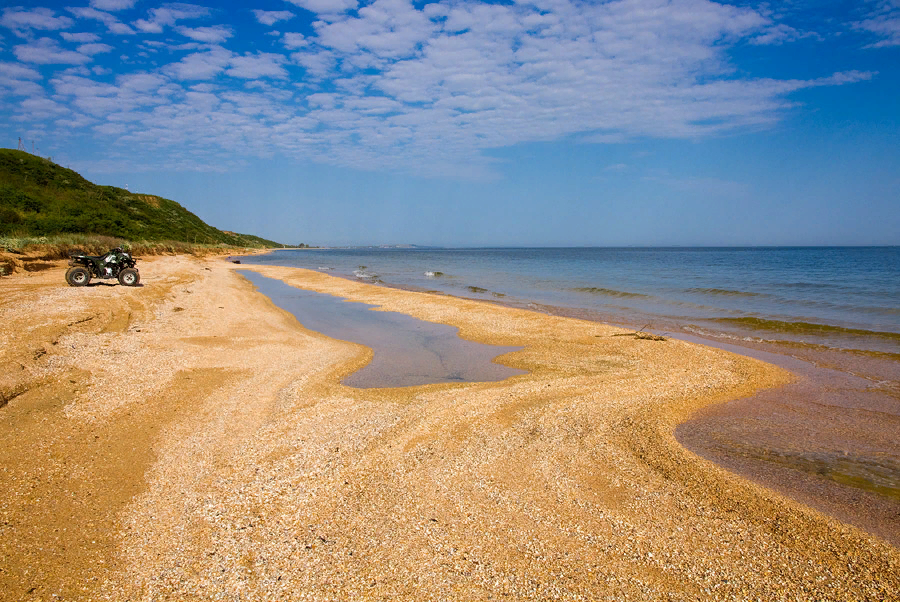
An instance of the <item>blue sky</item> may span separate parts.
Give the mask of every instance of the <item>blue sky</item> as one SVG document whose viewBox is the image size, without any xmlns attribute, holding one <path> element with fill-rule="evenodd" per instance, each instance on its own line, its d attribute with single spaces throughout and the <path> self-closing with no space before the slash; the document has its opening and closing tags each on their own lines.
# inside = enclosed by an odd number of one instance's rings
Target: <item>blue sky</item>
<svg viewBox="0 0 900 602">
<path fill-rule="evenodd" d="M 749 2 L 716 3 L 705 0 L 535 1 L 485 3 L 465 0 L 426 3 L 401 0 L 269 0 L 188 4 L 140 0 L 36 1 L 0 9 L 0 145 L 15 148 L 19 141 L 94 181 L 175 199 L 217 228 L 257 234 L 287 243 L 336 244 L 412 243 L 457 246 L 900 244 L 900 0 Z"/>
</svg>

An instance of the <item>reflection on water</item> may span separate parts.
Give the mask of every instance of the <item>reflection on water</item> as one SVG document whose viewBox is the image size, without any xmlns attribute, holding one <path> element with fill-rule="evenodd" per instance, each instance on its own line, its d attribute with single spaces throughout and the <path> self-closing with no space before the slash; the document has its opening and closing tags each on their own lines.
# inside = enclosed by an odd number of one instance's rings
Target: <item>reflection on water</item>
<svg viewBox="0 0 900 602">
<path fill-rule="evenodd" d="M 346 301 L 342 298 L 292 287 L 279 280 L 271 279 L 250 271 L 240 272 L 278 306 L 290 312 L 307 328 L 333 338 L 363 344 L 373 349 L 374 357 L 367 366 L 343 379 L 344 385 L 360 388 L 414 386 L 434 383 L 499 381 L 526 372 L 494 363 L 493 358 L 520 348 L 481 344 L 461 339 L 455 327 L 427 322 L 396 312 L 371 311 L 372 305 Z"/>
</svg>

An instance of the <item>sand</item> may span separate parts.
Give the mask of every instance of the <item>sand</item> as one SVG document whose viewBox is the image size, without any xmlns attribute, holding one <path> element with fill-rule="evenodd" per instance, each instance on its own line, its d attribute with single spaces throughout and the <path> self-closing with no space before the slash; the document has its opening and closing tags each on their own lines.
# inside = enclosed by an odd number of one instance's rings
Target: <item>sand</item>
<svg viewBox="0 0 900 602">
<path fill-rule="evenodd" d="M 77 289 L 63 285 L 64 266 L 0 279 L 0 580 L 0 600 L 491 600 L 881 600 L 900 599 L 900 551 L 884 541 L 726 471 L 679 446 L 672 431 L 699 409 L 792 381 L 790 372 L 753 359 L 682 341 L 637 340 L 608 325 L 472 301 L 363 284 L 303 270 L 230 264 L 224 260 L 168 257 L 139 262 L 144 287 L 99 286 Z M 445 384 L 398 389 L 354 389 L 339 385 L 341 378 L 369 361 L 369 349 L 312 333 L 261 295 L 234 270 L 240 266 L 305 287 L 457 327 L 465 339 L 523 348 L 498 360 L 529 373 L 494 383 Z"/>
</svg>

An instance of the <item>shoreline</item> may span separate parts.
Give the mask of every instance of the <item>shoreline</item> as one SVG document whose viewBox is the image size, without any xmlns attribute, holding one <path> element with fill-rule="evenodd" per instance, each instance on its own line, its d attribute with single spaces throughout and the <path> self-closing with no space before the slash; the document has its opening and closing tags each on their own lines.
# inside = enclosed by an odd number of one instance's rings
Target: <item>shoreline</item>
<svg viewBox="0 0 900 602">
<path fill-rule="evenodd" d="M 883 296 L 889 287 L 870 291 L 871 296 L 861 296 L 863 285 L 836 299 L 835 284 L 826 277 L 807 284 L 794 266 L 778 276 L 759 276 L 751 271 L 746 283 L 735 282 L 731 273 L 715 273 L 694 277 L 689 271 L 679 270 L 662 285 L 648 279 L 651 272 L 665 264 L 662 257 L 635 266 L 635 274 L 620 273 L 621 267 L 607 254 L 580 256 L 575 249 L 565 249 L 574 253 L 543 258 L 526 254 L 510 256 L 499 253 L 482 258 L 465 254 L 444 258 L 433 253 L 394 253 L 361 255 L 317 253 L 314 258 L 275 251 L 250 262 L 291 267 L 302 267 L 350 279 L 425 292 L 430 291 L 478 300 L 497 301 L 525 308 L 530 303 L 551 313 L 581 314 L 590 312 L 603 322 L 634 324 L 636 328 L 651 323 L 659 329 L 671 327 L 692 334 L 735 341 L 772 342 L 801 346 L 821 344 L 834 349 L 858 349 L 860 354 L 885 355 L 900 360 L 900 328 L 891 299 Z M 546 264 L 571 259 L 574 265 L 572 274 L 548 275 Z M 602 286 L 593 286 L 585 271 L 590 261 L 609 267 L 598 277 Z M 497 260 L 497 268 L 492 272 L 477 262 L 483 260 Z M 712 267 L 735 259 L 727 254 L 712 261 Z M 782 295 L 775 289 L 779 278 L 786 278 Z M 698 263 L 696 255 L 683 257 L 689 266 Z M 635 259 L 627 256 L 621 260 L 627 265 Z M 621 275 L 621 282 L 603 280 Z M 424 271 L 439 268 L 447 272 Z M 886 321 L 873 318 L 876 313 Z M 373 266 L 355 266 L 357 262 Z"/>
<path fill-rule="evenodd" d="M 698 409 L 792 380 L 785 371 L 752 359 L 673 339 L 663 342 L 611 336 L 624 331 L 615 327 L 468 300 L 371 286 L 299 269 L 235 265 L 222 260 L 164 257 L 141 263 L 144 287 L 65 287 L 61 268 L 0 281 L 0 332 L 3 336 L 1 392 L 17 392 L 0 411 L 4 467 L 0 482 L 9 494 L 0 509 L 4 566 L 0 579 L 4 599 L 57 594 L 78 599 L 160 599 L 228 595 L 251 599 L 295 598 L 334 599 L 484 599 L 502 594 L 521 599 L 618 597 L 724 599 L 799 597 L 885 599 L 900 595 L 900 550 L 722 469 L 684 449 L 673 436 L 676 426 Z M 375 390 L 342 387 L 338 379 L 369 361 L 368 349 L 310 332 L 252 288 L 235 270 L 245 269 L 458 328 L 467 340 L 524 347 L 501 358 L 502 363 L 530 371 L 505 381 Z"/>
<path fill-rule="evenodd" d="M 768 362 L 796 374 L 799 381 L 713 406 L 703 408 L 675 428 L 676 440 L 688 450 L 724 468 L 847 523 L 876 534 L 900 549 L 900 444 L 892 435 L 900 430 L 900 358 L 890 354 L 798 344 L 787 341 L 750 338 L 751 333 L 735 334 L 696 331 L 670 322 L 658 328 L 632 320 L 611 320 L 596 310 L 499 299 L 471 299 L 488 304 L 601 323 L 619 328 L 640 330 L 705 345 Z M 380 281 L 372 286 L 464 299 L 449 293 Z M 775 418 L 784 408 L 803 416 L 803 420 Z M 348 274 L 331 273 L 327 275 L 353 282 L 371 284 Z M 804 447 L 797 450 L 798 430 L 803 432 Z M 872 422 L 866 414 L 876 411 L 881 419 Z M 764 430 L 755 426 L 759 421 L 772 422 Z M 816 439 L 827 438 L 826 444 Z"/>
</svg>

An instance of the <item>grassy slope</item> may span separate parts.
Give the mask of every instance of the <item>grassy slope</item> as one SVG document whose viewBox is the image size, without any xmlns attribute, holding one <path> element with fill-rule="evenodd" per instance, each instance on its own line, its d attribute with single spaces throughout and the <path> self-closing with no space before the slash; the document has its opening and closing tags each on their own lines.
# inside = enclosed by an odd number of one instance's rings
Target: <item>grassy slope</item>
<svg viewBox="0 0 900 602">
<path fill-rule="evenodd" d="M 0 235 L 43 236 L 72 233 L 110 236 L 132 241 L 172 241 L 208 245 L 228 245 L 242 247 L 281 247 L 281 244 L 254 236 L 221 231 L 207 224 L 175 201 L 152 195 L 135 194 L 121 188 L 95 185 L 75 172 L 23 151 L 0 148 Z"/>
</svg>

